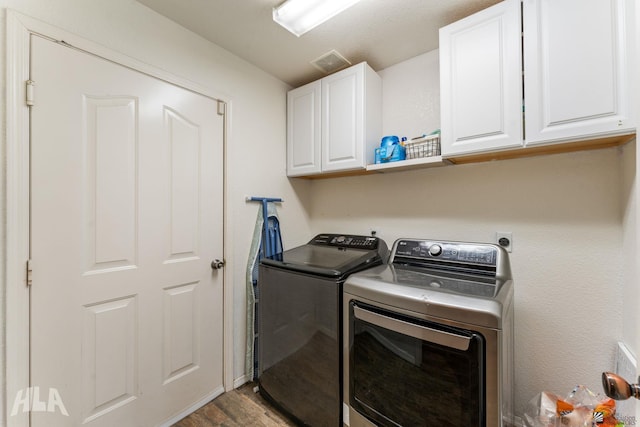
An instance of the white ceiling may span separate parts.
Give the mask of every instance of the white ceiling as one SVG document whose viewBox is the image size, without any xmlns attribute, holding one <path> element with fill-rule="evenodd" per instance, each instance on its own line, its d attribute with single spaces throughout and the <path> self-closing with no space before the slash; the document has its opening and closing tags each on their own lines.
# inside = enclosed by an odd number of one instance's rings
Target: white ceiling
<svg viewBox="0 0 640 427">
<path fill-rule="evenodd" d="M 437 48 L 439 28 L 500 1 L 496 0 L 364 0 L 337 16 L 298 38 L 272 21 L 272 9 L 283 0 L 136 0 L 150 8 L 242 58 L 294 87 L 320 78 L 326 75 L 311 65 L 312 61 L 334 49 L 353 64 L 366 61 L 377 71 Z"/>
</svg>

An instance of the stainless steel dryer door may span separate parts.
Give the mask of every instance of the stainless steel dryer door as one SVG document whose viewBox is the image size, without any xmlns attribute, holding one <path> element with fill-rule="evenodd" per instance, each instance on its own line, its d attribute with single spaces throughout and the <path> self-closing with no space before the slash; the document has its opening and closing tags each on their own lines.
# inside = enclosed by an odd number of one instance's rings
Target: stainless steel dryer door
<svg viewBox="0 0 640 427">
<path fill-rule="evenodd" d="M 374 423 L 381 426 L 438 426 L 442 427 L 485 426 L 485 339 L 481 333 L 414 318 L 352 300 L 349 304 L 349 405 Z"/>
</svg>

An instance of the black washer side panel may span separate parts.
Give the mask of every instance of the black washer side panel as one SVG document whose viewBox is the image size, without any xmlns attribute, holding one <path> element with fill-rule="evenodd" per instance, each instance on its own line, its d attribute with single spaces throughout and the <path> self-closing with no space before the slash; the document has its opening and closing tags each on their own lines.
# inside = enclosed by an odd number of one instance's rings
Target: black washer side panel
<svg viewBox="0 0 640 427">
<path fill-rule="evenodd" d="M 260 266 L 259 297 L 259 383 L 261 394 L 281 408 L 299 423 L 311 426 L 340 426 L 342 422 L 342 332 L 341 305 L 342 281 L 308 275 L 288 270 L 273 268 L 264 264 Z"/>
</svg>

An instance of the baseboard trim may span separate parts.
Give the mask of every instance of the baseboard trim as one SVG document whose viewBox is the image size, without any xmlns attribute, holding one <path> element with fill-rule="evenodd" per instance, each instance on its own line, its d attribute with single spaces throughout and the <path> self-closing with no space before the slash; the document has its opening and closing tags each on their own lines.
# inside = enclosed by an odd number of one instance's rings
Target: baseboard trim
<svg viewBox="0 0 640 427">
<path fill-rule="evenodd" d="M 221 386 L 206 396 L 202 399 L 186 409 L 177 415 L 159 424 L 159 427 L 169 427 L 204 406 L 211 401 L 217 397 L 224 393 L 224 387 Z"/>
<path fill-rule="evenodd" d="M 236 389 L 240 387 L 246 383 L 249 382 L 247 375 L 244 375 L 240 377 L 236 379 L 235 379 L 233 383 L 234 389 Z"/>
<path fill-rule="evenodd" d="M 159 423 L 159 427 L 169 427 L 202 407 L 217 397 L 224 393 L 224 387 L 219 387 L 211 393 L 199 401 L 183 411 L 177 415 L 169 419 L 160 424 Z M 244 375 L 235 379 L 233 382 L 234 390 L 240 387 L 249 381 L 247 375 Z"/>
</svg>

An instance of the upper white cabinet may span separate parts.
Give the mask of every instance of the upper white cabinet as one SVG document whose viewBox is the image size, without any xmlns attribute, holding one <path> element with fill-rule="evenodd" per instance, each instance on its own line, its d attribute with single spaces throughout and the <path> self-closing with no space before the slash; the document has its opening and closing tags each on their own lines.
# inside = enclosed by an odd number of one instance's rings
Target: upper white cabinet
<svg viewBox="0 0 640 427">
<path fill-rule="evenodd" d="M 442 151 L 443 157 L 453 157 L 458 155 L 500 151 L 507 149 L 590 139 L 632 133 L 635 127 L 631 112 L 629 82 L 632 65 L 630 44 L 633 25 L 632 0 L 524 0 L 508 0 L 441 29 L 440 34 Z"/>
<path fill-rule="evenodd" d="M 316 81 L 288 92 L 287 101 L 287 175 L 292 176 L 306 175 L 320 173 L 321 169 L 321 138 L 321 81 Z"/>
<path fill-rule="evenodd" d="M 520 2 L 516 0 L 507 0 L 440 29 L 441 126 L 441 140 L 443 156 L 517 147 L 522 145 L 522 105 L 521 38 Z"/>
<path fill-rule="evenodd" d="M 523 31 L 526 123 L 525 128 L 526 145 L 574 139 L 578 137 L 595 137 L 602 134 L 613 135 L 633 130 L 635 125 L 631 119 L 630 52 L 631 41 L 629 37 L 633 22 L 632 3 L 626 0 L 523 0 Z"/>
<path fill-rule="evenodd" d="M 379 145 L 381 137 L 382 108 L 382 85 L 380 77 L 364 62 L 288 92 L 287 133 L 287 176 L 300 176 L 351 170 L 365 169 L 368 163 L 373 163 L 375 147 Z"/>
</svg>

